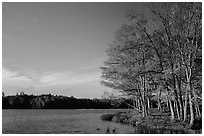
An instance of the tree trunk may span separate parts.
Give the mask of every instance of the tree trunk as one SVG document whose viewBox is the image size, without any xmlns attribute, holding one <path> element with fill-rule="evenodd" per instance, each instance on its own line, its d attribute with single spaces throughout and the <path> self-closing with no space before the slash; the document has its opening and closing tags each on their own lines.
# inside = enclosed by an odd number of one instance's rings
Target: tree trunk
<svg viewBox="0 0 204 136">
<path fill-rule="evenodd" d="M 173 122 L 175 118 L 174 116 L 174 112 L 171 100 L 169 100 L 169 104 L 171 113 L 171 121 Z"/>
<path fill-rule="evenodd" d="M 167 106 L 167 111 L 171 111 L 170 110 L 168 99 L 167 100 L 166 104 Z"/>
<path fill-rule="evenodd" d="M 188 94 L 188 91 L 186 91 L 185 97 L 184 110 L 184 116 L 183 121 L 184 123 L 187 119 L 187 112 L 188 100 L 188 96 L 187 98 Z"/>
<path fill-rule="evenodd" d="M 180 118 L 182 121 L 183 117 L 183 108 L 182 99 L 179 99 L 178 103 L 179 101 L 180 112 L 179 110 L 180 114 Z"/>
<path fill-rule="evenodd" d="M 136 108 L 137 108 L 135 102 L 135 100 L 131 101 L 133 102 L 133 107 Z"/>
<path fill-rule="evenodd" d="M 197 118 L 201 118 L 201 114 L 198 102 L 197 97 L 195 93 L 195 91 L 196 90 L 192 89 L 193 95 L 195 99 L 194 102 L 195 100 L 194 104 L 195 106 L 196 116 Z"/>
<path fill-rule="evenodd" d="M 173 87 L 174 89 L 173 90 L 175 95 L 175 99 L 174 103 L 175 101 L 175 106 L 174 106 L 176 109 L 178 119 L 180 120 L 180 111 L 179 113 L 180 110 L 180 106 L 179 108 L 178 104 L 179 106 L 178 97 L 177 91 L 176 84 L 175 80 L 176 82 L 175 77 L 173 74 Z"/>
<path fill-rule="evenodd" d="M 190 122 L 191 127 L 192 126 L 194 121 L 194 114 L 192 101 L 192 97 L 190 91 L 189 93 L 189 98 L 190 112 L 191 117 Z"/>
<path fill-rule="evenodd" d="M 147 108 L 146 95 L 146 86 L 145 82 L 146 82 L 145 74 L 143 74 L 143 97 L 142 95 L 143 99 L 143 106 L 144 116 L 148 115 L 147 114 Z M 145 54 L 143 50 L 142 54 L 143 52 L 143 56 L 142 61 L 144 67 L 145 65 Z"/>
<path fill-rule="evenodd" d="M 147 106 L 145 101 L 143 99 L 142 102 L 142 113 L 143 117 L 147 116 Z"/>
<path fill-rule="evenodd" d="M 195 116 L 197 118 L 199 118 L 199 116 L 197 104 L 195 104 L 195 113 L 196 111 Z"/>
<path fill-rule="evenodd" d="M 173 122 L 175 118 L 174 116 L 174 112 L 172 104 L 170 99 L 169 98 L 169 89 L 167 87 L 167 99 L 169 103 L 170 110 L 171 114 L 171 121 Z"/>
<path fill-rule="evenodd" d="M 173 85 L 173 89 L 175 97 L 175 107 L 177 112 L 177 116 L 179 120 L 180 118 L 180 111 L 179 113 L 180 109 L 178 105 L 179 105 L 178 99 L 177 88 L 176 81 L 176 77 L 174 73 L 174 65 L 175 64 L 171 63 L 171 71 L 172 73 L 171 77 L 172 75 Z"/>
<path fill-rule="evenodd" d="M 145 117 L 145 105 L 143 99 L 142 101 L 142 106 L 141 104 L 142 108 L 142 117 Z"/>
<path fill-rule="evenodd" d="M 198 114 L 198 118 L 202 118 L 201 117 L 202 114 L 201 114 L 199 105 L 197 105 Z"/>
<path fill-rule="evenodd" d="M 138 108 L 141 112 L 141 102 L 139 98 L 137 101 Z"/>
<path fill-rule="evenodd" d="M 148 107 L 147 107 L 149 111 L 150 107 L 150 101 L 148 97 L 147 101 Z"/>
<path fill-rule="evenodd" d="M 175 106 L 177 114 L 178 120 L 181 120 L 180 116 L 179 107 L 178 109 L 179 105 L 175 102 Z"/>
<path fill-rule="evenodd" d="M 161 110 L 161 103 L 159 97 L 158 100 L 158 106 L 157 108 L 160 112 Z"/>
<path fill-rule="evenodd" d="M 180 121 L 183 117 L 183 107 L 182 100 L 181 87 L 181 82 L 177 77 L 176 79 L 176 86 L 178 93 L 178 98 L 179 96 L 178 101 L 178 109 L 180 114 L 179 116 L 180 120 L 179 118 Z"/>
<path fill-rule="evenodd" d="M 146 101 L 144 107 L 145 105 L 144 109 L 145 107 L 145 116 L 149 115 L 148 114 L 147 109 L 147 104 Z"/>
<path fill-rule="evenodd" d="M 183 119 L 184 113 L 184 108 L 182 95 L 181 91 L 182 93 L 182 81 L 181 80 L 177 78 L 177 88 L 179 97 L 179 101 L 180 113 L 181 121 Z M 179 63 L 179 70 L 180 68 L 179 72 L 180 78 L 181 76 L 181 70 L 182 64 L 182 60 L 180 60 Z"/>
<path fill-rule="evenodd" d="M 160 98 L 161 94 L 161 89 L 159 89 L 158 100 L 158 109 L 160 112 L 162 108 L 161 107 L 161 102 Z"/>
</svg>

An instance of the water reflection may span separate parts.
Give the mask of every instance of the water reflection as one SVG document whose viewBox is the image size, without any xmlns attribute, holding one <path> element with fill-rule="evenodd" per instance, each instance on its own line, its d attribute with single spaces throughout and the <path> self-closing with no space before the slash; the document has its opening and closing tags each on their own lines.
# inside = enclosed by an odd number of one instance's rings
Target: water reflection
<svg viewBox="0 0 204 136">
<path fill-rule="evenodd" d="M 94 109 L 82 110 L 2 110 L 2 131 L 4 135 L 4 133 L 13 134 L 67 134 L 135 134 L 133 133 L 140 134 L 183 134 L 187 133 L 183 130 L 158 129 L 154 129 L 149 127 L 143 126 L 138 126 L 140 125 L 135 126 L 107 121 L 103 121 L 100 119 L 101 115 L 108 113 L 118 113 L 121 109 L 118 110 L 114 109 L 109 110 L 97 109 L 99 110 Z"/>
<path fill-rule="evenodd" d="M 83 109 L 85 110 L 3 110 L 2 115 L 2 133 L 17 134 L 21 133 L 28 134 L 104 134 L 108 133 L 111 134 L 115 133 L 120 134 L 127 134 L 134 133 L 135 128 L 133 126 L 112 122 L 102 121 L 100 118 L 101 115 L 107 113 L 116 113 L 120 110 L 92 110 L 94 109 L 87 110 Z M 107 128 L 109 128 L 109 131 L 107 131 Z"/>
</svg>

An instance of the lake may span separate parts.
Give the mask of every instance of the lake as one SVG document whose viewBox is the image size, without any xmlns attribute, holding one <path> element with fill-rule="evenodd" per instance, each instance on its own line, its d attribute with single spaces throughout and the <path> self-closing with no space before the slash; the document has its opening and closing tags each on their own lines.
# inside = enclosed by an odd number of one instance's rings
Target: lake
<svg viewBox="0 0 204 136">
<path fill-rule="evenodd" d="M 109 133 L 128 134 L 135 133 L 135 127 L 128 125 L 112 122 L 102 121 L 100 118 L 101 115 L 107 113 L 116 113 L 120 111 L 127 111 L 127 109 L 122 109 L 124 110 L 118 109 L 79 109 L 73 110 L 65 109 L 61 110 L 57 109 L 58 110 L 48 109 L 30 109 L 26 110 L 2 110 L 2 133 L 5 134 L 53 134 L 51 133 L 58 134 L 104 134 Z M 110 131 L 107 132 L 108 127 Z M 111 130 L 115 129 L 114 132 Z"/>
</svg>

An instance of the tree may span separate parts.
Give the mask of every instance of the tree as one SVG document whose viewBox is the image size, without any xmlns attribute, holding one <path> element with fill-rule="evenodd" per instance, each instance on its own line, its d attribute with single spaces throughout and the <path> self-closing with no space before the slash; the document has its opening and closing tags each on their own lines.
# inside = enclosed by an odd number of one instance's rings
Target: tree
<svg viewBox="0 0 204 136">
<path fill-rule="evenodd" d="M 122 26 L 116 33 L 114 41 L 107 51 L 108 58 L 105 62 L 102 68 L 102 78 L 105 79 L 100 82 L 104 85 L 119 91 L 128 96 L 134 95 L 137 100 L 140 100 L 144 117 L 148 114 L 147 102 L 156 92 L 158 99 L 158 106 L 160 103 L 160 98 L 162 94 L 166 94 L 166 98 L 170 109 L 172 122 L 176 116 L 180 120 L 186 121 L 187 115 L 187 109 L 190 109 L 190 123 L 192 126 L 194 119 L 194 110 L 199 117 L 201 112 L 198 99 L 201 95 L 201 79 L 202 75 L 201 73 L 202 47 L 201 43 L 202 39 L 201 13 L 201 3 L 154 3 L 148 6 L 151 12 L 152 18 L 149 18 L 143 14 L 139 14 L 134 10 L 130 10 L 127 14 L 129 21 L 129 23 Z M 158 107 L 161 111 L 161 106 Z"/>
<path fill-rule="evenodd" d="M 177 108 L 180 100 L 180 108 L 183 108 L 182 103 L 181 105 L 182 99 L 181 95 L 179 100 L 178 98 L 178 94 L 182 95 L 181 94 L 181 82 L 185 83 L 186 91 L 185 89 L 186 96 L 185 94 L 184 117 L 184 121 L 186 120 L 187 108 L 187 99 L 189 99 L 189 103 L 191 116 L 190 124 L 192 125 L 194 118 L 194 113 L 192 99 L 192 94 L 195 94 L 192 84 L 193 80 L 193 77 L 197 77 L 199 72 L 196 70 L 195 66 L 196 66 L 194 61 L 201 58 L 201 52 L 202 48 L 201 41 L 201 33 L 202 29 L 201 22 L 201 17 L 202 13 L 201 8 L 201 3 L 170 3 L 172 4 L 161 3 L 159 6 L 164 8 L 159 8 L 158 9 L 158 5 L 151 7 L 152 11 L 157 17 L 164 31 L 165 37 L 163 41 L 166 43 L 168 52 L 168 60 L 170 64 L 171 73 L 173 82 L 173 89 L 175 94 L 175 98 L 177 103 Z M 160 9 L 165 9 L 165 11 L 161 11 Z M 179 118 L 179 112 L 177 112 Z"/>
</svg>

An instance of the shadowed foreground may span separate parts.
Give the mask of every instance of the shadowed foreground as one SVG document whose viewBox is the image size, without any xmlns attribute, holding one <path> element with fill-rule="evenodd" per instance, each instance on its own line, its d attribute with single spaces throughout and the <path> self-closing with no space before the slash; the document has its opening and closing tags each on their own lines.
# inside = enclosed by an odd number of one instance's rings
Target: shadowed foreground
<svg viewBox="0 0 204 136">
<path fill-rule="evenodd" d="M 143 118 L 142 117 L 141 113 L 139 113 L 135 111 L 124 112 L 120 112 L 115 114 L 105 114 L 101 116 L 101 119 L 105 121 L 112 121 L 120 123 L 129 124 L 130 124 L 136 127 L 135 133 L 142 134 L 201 134 L 202 132 L 202 119 L 196 119 L 194 122 L 193 126 L 190 127 L 187 123 L 183 122 L 176 121 L 172 122 L 171 121 L 169 113 L 166 113 L 158 112 L 157 109 L 151 109 L 151 111 L 150 115 Z"/>
</svg>

